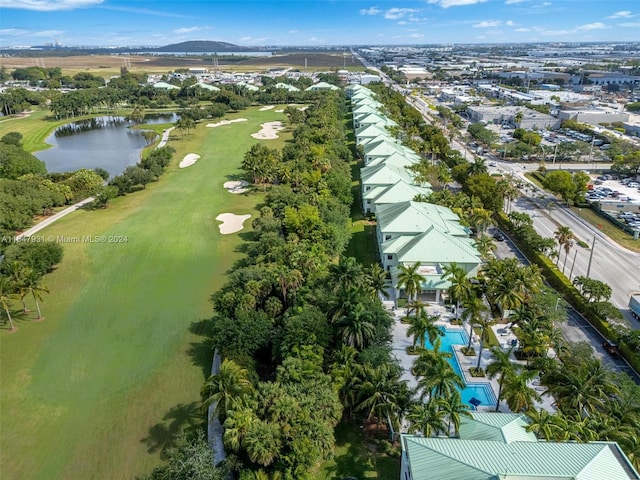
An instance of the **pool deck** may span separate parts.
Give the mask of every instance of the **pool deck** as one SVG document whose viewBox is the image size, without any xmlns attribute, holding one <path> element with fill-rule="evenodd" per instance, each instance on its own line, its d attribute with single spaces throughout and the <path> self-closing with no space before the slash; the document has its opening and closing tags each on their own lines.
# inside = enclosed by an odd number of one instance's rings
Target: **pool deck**
<svg viewBox="0 0 640 480">
<path fill-rule="evenodd" d="M 403 368 L 404 372 L 401 379 L 407 381 L 410 388 L 417 388 L 417 378 L 411 374 L 411 367 L 416 357 L 407 354 L 406 348 L 413 345 L 413 339 L 406 334 L 409 325 L 401 323 L 400 319 L 406 316 L 406 309 L 398 308 L 393 311 L 394 321 L 392 329 L 392 352 Z M 498 383 L 497 379 L 490 380 L 486 377 L 479 378 L 471 376 L 469 370 L 477 365 L 477 356 L 468 357 L 460 352 L 462 345 L 453 345 L 454 352 L 463 373 L 465 384 L 486 384 L 490 385 L 496 398 L 498 391 Z M 463 326 L 453 326 L 449 323 L 455 316 L 441 304 L 427 303 L 427 311 L 428 315 L 440 315 L 440 320 L 436 323 L 450 330 L 465 328 Z M 506 325 L 493 325 L 493 330 L 505 351 L 511 344 L 511 340 L 515 339 L 515 335 L 508 329 L 504 330 Z M 542 402 L 536 403 L 536 408 L 554 412 L 553 398 L 548 396 L 542 396 Z M 491 353 L 486 345 L 482 352 L 481 367 L 485 368 L 491 361 Z M 535 380 L 531 385 L 540 395 L 545 390 L 541 386 Z M 506 403 L 501 400 L 499 410 L 501 412 L 511 412 Z M 495 406 L 481 406 L 476 410 L 481 411 L 495 411 Z M 478 336 L 474 334 L 472 345 L 477 351 L 479 347 Z M 512 356 L 512 362 L 523 364 L 525 362 L 519 361 Z"/>
</svg>

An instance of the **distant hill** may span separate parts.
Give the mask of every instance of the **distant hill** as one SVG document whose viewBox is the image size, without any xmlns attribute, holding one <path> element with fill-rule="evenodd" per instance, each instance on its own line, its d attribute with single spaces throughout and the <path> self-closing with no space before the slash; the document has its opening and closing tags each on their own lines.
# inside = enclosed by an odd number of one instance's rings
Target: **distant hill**
<svg viewBox="0 0 640 480">
<path fill-rule="evenodd" d="M 255 51 L 261 49 L 254 47 L 248 48 L 225 42 L 211 41 L 187 41 L 179 43 L 172 44 L 154 49 L 154 51 L 163 52 L 232 52 Z"/>
</svg>

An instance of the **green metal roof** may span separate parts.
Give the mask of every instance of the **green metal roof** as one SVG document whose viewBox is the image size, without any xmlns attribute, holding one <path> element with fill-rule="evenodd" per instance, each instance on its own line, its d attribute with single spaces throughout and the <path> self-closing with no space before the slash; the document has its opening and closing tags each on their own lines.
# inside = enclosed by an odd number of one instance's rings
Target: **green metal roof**
<svg viewBox="0 0 640 480">
<path fill-rule="evenodd" d="M 401 179 L 408 183 L 412 183 L 412 175 L 405 168 L 392 165 L 380 164 L 379 165 L 363 167 L 361 170 L 361 182 L 363 186 L 370 185 L 392 185 Z"/>
<path fill-rule="evenodd" d="M 312 85 L 306 89 L 306 91 L 317 90 L 337 90 L 340 88 L 336 86 L 325 82 L 319 82 L 313 85 Z"/>
<path fill-rule="evenodd" d="M 415 156 L 408 155 L 404 153 L 394 153 L 387 157 L 381 157 L 375 158 L 371 160 L 367 163 L 367 166 L 372 166 L 380 164 L 393 165 L 405 168 L 418 162 L 420 159 Z M 424 186 L 431 186 L 426 181 Z"/>
<path fill-rule="evenodd" d="M 430 264 L 438 263 L 443 264 L 450 264 L 454 262 L 460 265 L 471 265 L 476 266 L 481 263 L 480 255 L 474 247 L 468 242 L 466 238 L 459 238 L 439 230 L 436 226 L 431 226 L 424 232 L 415 236 L 397 252 L 397 258 L 399 263 L 407 263 L 411 264 L 416 262 Z"/>
<path fill-rule="evenodd" d="M 281 82 L 274 85 L 274 88 L 283 89 L 284 89 L 290 92 L 298 92 L 301 90 L 300 89 L 292 85 Z"/>
<path fill-rule="evenodd" d="M 360 125 L 375 124 L 381 126 L 389 126 L 398 125 L 394 121 L 387 118 L 379 114 L 372 113 L 370 114 L 358 119 Z"/>
<path fill-rule="evenodd" d="M 414 233 L 418 234 L 426 231 L 430 226 L 434 226 L 441 231 L 455 235 L 464 236 L 468 236 L 466 230 L 460 225 L 458 216 L 449 209 L 438 205 L 420 202 L 409 201 L 395 204 L 382 205 L 378 208 L 377 215 L 378 227 L 382 233 Z M 361 170 L 364 170 L 370 167 L 366 167 Z"/>
<path fill-rule="evenodd" d="M 637 472 L 631 469 L 616 444 L 604 442 L 582 443 L 565 442 L 561 443 L 528 441 L 507 443 L 485 440 L 470 440 L 455 438 L 427 438 L 416 436 L 402 435 L 403 449 L 408 453 L 412 480 L 487 480 L 528 478 L 537 480 L 562 478 L 578 480 L 626 480 L 639 478 Z"/>
<path fill-rule="evenodd" d="M 402 152 L 401 144 L 395 142 L 391 137 L 387 136 L 381 138 L 374 142 L 368 143 L 364 148 L 365 155 L 370 156 L 389 156 L 393 154 Z"/>
<path fill-rule="evenodd" d="M 367 197 L 365 194 L 365 199 L 370 198 L 373 200 L 376 205 L 398 203 L 412 200 L 417 195 L 428 195 L 433 191 L 429 188 L 410 184 L 403 180 L 401 180 L 386 188 L 375 197 Z"/>
<path fill-rule="evenodd" d="M 365 138 L 376 137 L 380 135 L 389 135 L 389 132 L 384 128 L 377 125 L 366 125 L 356 130 L 355 135 L 358 138 Z"/>
<path fill-rule="evenodd" d="M 460 430 L 460 436 L 465 439 L 474 440 L 487 440 L 502 441 L 509 443 L 516 441 L 537 441 L 534 434 L 525 430 L 529 423 L 524 415 L 516 414 L 512 414 L 506 413 L 498 415 L 494 413 L 478 412 L 474 412 L 472 420 L 465 418 L 461 419 Z"/>
</svg>

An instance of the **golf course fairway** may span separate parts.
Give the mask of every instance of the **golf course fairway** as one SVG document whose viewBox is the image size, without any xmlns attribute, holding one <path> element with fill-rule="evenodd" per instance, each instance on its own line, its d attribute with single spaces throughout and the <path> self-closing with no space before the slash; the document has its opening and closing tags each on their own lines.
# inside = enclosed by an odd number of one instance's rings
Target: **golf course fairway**
<svg viewBox="0 0 640 480">
<path fill-rule="evenodd" d="M 176 430 L 200 421 L 199 390 L 210 368 L 211 352 L 204 347 L 192 324 L 211 316 L 210 296 L 222 283 L 226 272 L 241 255 L 238 250 L 244 234 L 250 230 L 262 193 L 232 194 L 223 188 L 223 182 L 239 179 L 241 158 L 252 144 L 261 142 L 249 136 L 260 130 L 261 123 L 286 119 L 283 114 L 253 108 L 225 118 L 245 118 L 249 121 L 208 129 L 205 121 L 185 136 L 174 130 L 169 144 L 177 150 L 171 165 L 161 179 L 144 190 L 113 200 L 105 210 L 74 212 L 37 234 L 55 238 L 64 244 L 64 260 L 43 282 L 50 290 L 41 305 L 46 321 L 17 320 L 18 331 L 12 335 L 0 329 L 1 404 L 0 479 L 130 479 L 150 471 L 159 461 L 161 449 L 170 443 Z M 252 214 L 241 232 L 221 236 L 215 217 L 222 213 Z M 192 152 L 201 158 L 188 168 L 178 169 L 179 161 Z M 106 242 L 73 242 L 73 237 L 107 236 Z M 283 131 L 278 139 L 265 142 L 270 147 L 281 147 L 291 133 Z"/>
</svg>

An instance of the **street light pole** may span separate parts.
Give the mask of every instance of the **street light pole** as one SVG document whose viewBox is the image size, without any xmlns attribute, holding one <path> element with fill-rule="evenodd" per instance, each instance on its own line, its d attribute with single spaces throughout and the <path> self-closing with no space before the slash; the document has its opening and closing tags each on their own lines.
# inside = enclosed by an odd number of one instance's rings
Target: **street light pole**
<svg viewBox="0 0 640 480">
<path fill-rule="evenodd" d="M 572 277 L 572 275 L 575 265 L 576 258 L 577 256 L 578 250 L 576 249 L 574 256 L 573 263 L 572 261 L 572 266 L 570 272 L 569 280 L 571 281 Z"/>
</svg>

